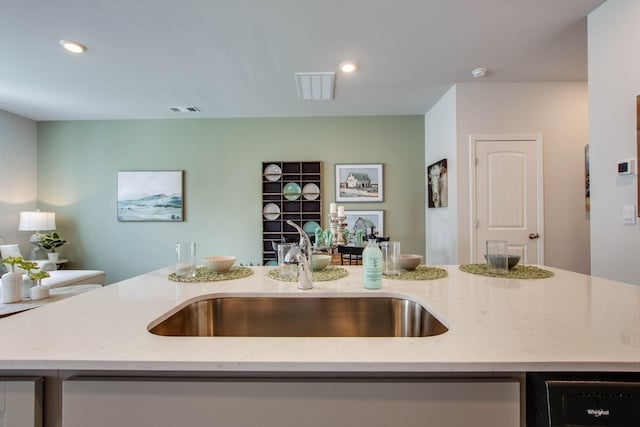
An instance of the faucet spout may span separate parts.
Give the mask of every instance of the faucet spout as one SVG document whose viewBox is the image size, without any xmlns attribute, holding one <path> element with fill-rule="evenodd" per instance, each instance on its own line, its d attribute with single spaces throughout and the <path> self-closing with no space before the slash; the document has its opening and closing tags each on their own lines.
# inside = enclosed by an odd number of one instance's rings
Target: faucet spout
<svg viewBox="0 0 640 427">
<path fill-rule="evenodd" d="M 312 252 L 310 240 L 302 228 L 290 220 L 287 220 L 287 224 L 295 228 L 298 232 L 300 236 L 300 240 L 298 244 L 299 252 L 296 256 L 300 271 L 299 278 L 298 289 L 303 290 L 313 289 L 311 265 L 311 258 Z"/>
</svg>

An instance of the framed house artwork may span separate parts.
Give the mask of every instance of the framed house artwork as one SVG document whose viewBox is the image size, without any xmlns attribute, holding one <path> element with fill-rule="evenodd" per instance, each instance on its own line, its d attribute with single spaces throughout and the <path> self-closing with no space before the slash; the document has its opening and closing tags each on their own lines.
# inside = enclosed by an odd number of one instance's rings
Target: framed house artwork
<svg viewBox="0 0 640 427">
<path fill-rule="evenodd" d="M 184 171 L 118 171 L 117 219 L 122 222 L 137 221 L 159 221 L 178 222 L 184 220 L 183 188 L 183 177 Z"/>
<path fill-rule="evenodd" d="M 448 207 L 448 188 L 447 165 L 447 160 L 443 159 L 428 166 L 427 171 L 428 207 L 431 208 Z"/>
<path fill-rule="evenodd" d="M 383 164 L 335 164 L 335 198 L 336 202 L 383 202 Z"/>
<path fill-rule="evenodd" d="M 371 227 L 375 227 L 375 230 L 378 236 L 384 236 L 384 210 L 351 210 L 353 211 L 345 210 L 346 220 L 346 228 L 349 232 L 350 240 L 352 241 L 355 234 L 356 230 L 363 230 L 366 234 Z"/>
</svg>

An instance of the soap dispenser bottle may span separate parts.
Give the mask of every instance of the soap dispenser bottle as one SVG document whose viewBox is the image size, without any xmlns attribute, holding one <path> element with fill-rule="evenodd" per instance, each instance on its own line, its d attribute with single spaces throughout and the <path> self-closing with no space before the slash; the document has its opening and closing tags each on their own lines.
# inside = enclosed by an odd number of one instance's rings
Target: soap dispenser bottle
<svg viewBox="0 0 640 427">
<path fill-rule="evenodd" d="M 369 239 L 367 246 L 363 249 L 363 284 L 366 289 L 380 289 L 382 282 L 382 254 L 376 243 L 375 239 Z"/>
</svg>

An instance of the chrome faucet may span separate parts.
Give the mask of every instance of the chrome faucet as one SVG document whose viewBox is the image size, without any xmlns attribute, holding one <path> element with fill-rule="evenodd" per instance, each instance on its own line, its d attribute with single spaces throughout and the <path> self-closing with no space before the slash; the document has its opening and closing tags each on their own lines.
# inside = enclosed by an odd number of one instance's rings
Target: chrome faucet
<svg viewBox="0 0 640 427">
<path fill-rule="evenodd" d="M 298 289 L 303 290 L 313 289 L 311 266 L 311 260 L 312 252 L 310 240 L 306 233 L 298 225 L 288 219 L 286 224 L 288 224 L 296 229 L 300 235 L 300 240 L 297 247 L 288 252 L 284 260 L 285 263 L 296 264 L 300 265 Z"/>
</svg>

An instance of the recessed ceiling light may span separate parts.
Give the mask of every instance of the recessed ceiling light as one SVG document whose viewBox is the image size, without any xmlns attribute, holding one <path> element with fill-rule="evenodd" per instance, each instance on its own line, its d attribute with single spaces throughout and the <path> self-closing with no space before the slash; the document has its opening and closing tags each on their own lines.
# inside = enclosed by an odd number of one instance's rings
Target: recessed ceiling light
<svg viewBox="0 0 640 427">
<path fill-rule="evenodd" d="M 487 68 L 480 67 L 473 70 L 472 71 L 472 75 L 477 78 L 485 76 L 488 70 L 487 69 Z"/>
<path fill-rule="evenodd" d="M 358 65 L 352 62 L 348 61 L 340 64 L 340 68 L 343 72 L 350 73 L 356 70 Z"/>
<path fill-rule="evenodd" d="M 68 51 L 72 52 L 73 53 L 82 53 L 86 51 L 88 49 L 84 45 L 80 43 L 75 41 L 65 40 L 60 40 L 60 44 Z"/>
</svg>

